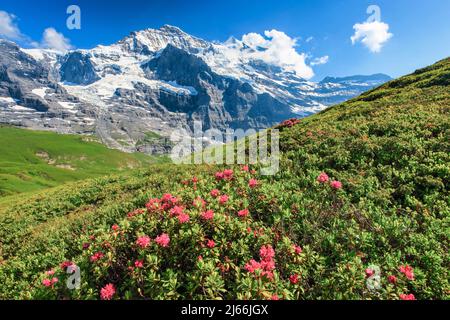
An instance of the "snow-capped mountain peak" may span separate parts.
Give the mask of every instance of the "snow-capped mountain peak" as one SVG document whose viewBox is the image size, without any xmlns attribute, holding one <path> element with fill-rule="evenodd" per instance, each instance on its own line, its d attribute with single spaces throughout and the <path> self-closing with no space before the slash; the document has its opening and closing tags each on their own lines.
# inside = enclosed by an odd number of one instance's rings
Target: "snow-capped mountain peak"
<svg viewBox="0 0 450 320">
<path fill-rule="evenodd" d="M 147 132 L 155 132 L 164 137 L 169 137 L 174 128 L 192 129 L 194 121 L 202 121 L 204 129 L 213 128 L 224 130 L 228 128 L 263 129 L 295 115 L 305 116 L 322 110 L 329 105 L 341 102 L 388 80 L 388 76 L 378 75 L 370 77 L 326 78 L 320 82 L 307 81 L 296 72 L 279 61 L 271 61 L 277 54 L 273 43 L 259 38 L 242 40 L 231 38 L 224 42 L 211 42 L 192 36 L 177 27 L 166 25 L 160 28 L 135 31 L 112 45 L 99 45 L 92 49 L 80 49 L 61 54 L 55 51 L 39 49 L 22 49 L 13 43 L 0 42 L 0 122 L 35 128 L 64 132 L 97 134 L 108 146 L 128 151 L 161 152 L 161 147 L 142 145 Z M 282 33 L 272 31 L 267 34 L 274 37 L 285 37 Z"/>
</svg>

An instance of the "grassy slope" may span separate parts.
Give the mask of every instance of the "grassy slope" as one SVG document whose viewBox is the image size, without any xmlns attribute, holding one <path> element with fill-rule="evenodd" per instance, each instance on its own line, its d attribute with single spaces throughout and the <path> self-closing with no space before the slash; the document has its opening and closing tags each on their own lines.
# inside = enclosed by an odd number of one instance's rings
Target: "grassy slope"
<svg viewBox="0 0 450 320">
<path fill-rule="evenodd" d="M 51 132 L 26 130 L 17 128 L 0 126 L 0 197 L 21 192 L 28 192 L 59 185 L 61 183 L 118 172 L 142 166 L 143 164 L 152 162 L 152 158 L 139 154 L 128 154 L 107 148 L 99 143 L 86 141 L 87 137 L 56 134 Z"/>
<path fill-rule="evenodd" d="M 266 177 L 263 185 L 259 191 L 257 210 L 265 217 L 262 222 L 272 228 L 278 228 L 281 218 L 288 227 L 289 237 L 302 245 L 306 254 L 304 298 L 396 298 L 402 290 L 408 290 L 420 298 L 447 298 L 449 293 L 448 274 L 449 194 L 450 160 L 449 156 L 450 60 L 446 59 L 430 67 L 384 85 L 359 97 L 303 120 L 292 128 L 282 128 L 280 149 L 283 153 L 280 173 L 273 177 Z M 1 297 L 30 297 L 30 285 L 39 272 L 80 254 L 79 234 L 98 228 L 108 230 L 109 226 L 132 209 L 142 207 L 150 195 L 159 197 L 166 192 L 179 193 L 186 189 L 179 182 L 194 175 L 206 181 L 215 168 L 206 166 L 187 167 L 183 166 L 156 165 L 148 171 L 107 178 L 103 178 L 60 187 L 19 201 L 0 210 L 0 261 Z M 395 288 L 383 282 L 383 293 L 366 292 L 364 282 L 364 269 L 372 263 L 381 267 L 385 275 L 396 272 L 398 265 L 408 263 L 415 268 L 416 280 Z M 321 170 L 344 183 L 344 189 L 336 197 L 314 181 Z M 207 192 L 214 185 L 208 185 L 196 193 Z M 234 190 L 230 190 L 230 196 L 240 198 Z"/>
</svg>

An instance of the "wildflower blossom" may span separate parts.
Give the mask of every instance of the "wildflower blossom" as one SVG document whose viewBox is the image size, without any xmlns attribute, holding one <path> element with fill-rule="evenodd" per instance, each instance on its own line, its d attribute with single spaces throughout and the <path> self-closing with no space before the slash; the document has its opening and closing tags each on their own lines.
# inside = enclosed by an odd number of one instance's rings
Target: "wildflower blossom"
<svg viewBox="0 0 450 320">
<path fill-rule="evenodd" d="M 233 170 L 231 169 L 227 169 L 223 171 L 223 176 L 225 180 L 231 180 L 233 177 Z"/>
<path fill-rule="evenodd" d="M 209 239 L 207 242 L 207 247 L 209 248 L 213 248 L 215 247 L 215 243 L 214 240 Z"/>
<path fill-rule="evenodd" d="M 262 246 L 260 249 L 260 255 L 263 260 L 271 260 L 275 255 L 275 253 L 271 245 L 265 245 L 267 246 Z"/>
<path fill-rule="evenodd" d="M 216 180 L 217 180 L 219 181 L 224 179 L 224 175 L 223 172 L 217 172 L 215 175 Z"/>
<path fill-rule="evenodd" d="M 403 265 L 399 267 L 399 271 L 405 275 L 409 280 L 414 280 L 414 272 L 413 268 L 408 265 Z"/>
<path fill-rule="evenodd" d="M 60 266 L 61 270 L 66 271 L 67 267 L 71 266 L 72 264 L 73 266 L 73 262 L 71 261 L 65 261 L 61 263 Z"/>
<path fill-rule="evenodd" d="M 251 259 L 244 267 L 248 272 L 252 273 L 256 271 L 256 270 L 261 268 L 261 267 L 260 263 L 253 259 Z"/>
<path fill-rule="evenodd" d="M 143 260 L 137 260 L 134 262 L 134 266 L 137 268 L 143 268 Z"/>
<path fill-rule="evenodd" d="M 210 194 L 211 196 L 215 198 L 219 196 L 220 192 L 218 189 L 213 189 Z"/>
<path fill-rule="evenodd" d="M 182 223 L 187 223 L 190 219 L 189 215 L 185 213 L 181 213 L 183 214 L 178 215 L 178 217 L 177 217 L 179 222 Z"/>
<path fill-rule="evenodd" d="M 413 295 L 415 294 L 400 294 L 399 296 L 401 300 L 405 300 L 409 301 L 416 300 L 415 296 Z"/>
<path fill-rule="evenodd" d="M 388 279 L 389 283 L 395 284 L 397 281 L 397 277 L 393 275 L 389 275 L 391 276 L 388 276 Z"/>
<path fill-rule="evenodd" d="M 137 245 L 142 248 L 146 248 L 150 243 L 151 241 L 150 237 L 146 236 L 142 236 L 138 238 L 136 242 Z"/>
<path fill-rule="evenodd" d="M 256 188 L 254 187 L 258 186 L 258 181 L 255 179 L 250 179 L 249 182 L 249 184 L 248 184 L 250 188 Z"/>
<path fill-rule="evenodd" d="M 183 208 L 179 206 L 174 206 L 170 211 L 171 216 L 177 216 L 183 214 Z"/>
<path fill-rule="evenodd" d="M 290 275 L 289 279 L 292 284 L 297 284 L 299 280 L 298 278 L 298 274 L 294 274 Z"/>
<path fill-rule="evenodd" d="M 279 298 L 277 294 L 273 294 L 275 295 L 272 295 L 271 300 L 279 300 Z"/>
<path fill-rule="evenodd" d="M 334 180 L 334 181 L 331 182 L 330 185 L 333 189 L 338 190 L 342 188 L 342 183 L 339 181 Z"/>
<path fill-rule="evenodd" d="M 49 269 L 51 270 L 46 271 L 46 275 L 50 275 L 48 276 L 54 275 L 55 271 L 53 269 Z"/>
<path fill-rule="evenodd" d="M 95 262 L 101 259 L 102 257 L 103 259 L 104 254 L 101 252 L 97 252 L 95 253 L 90 257 L 90 261 L 93 262 Z"/>
<path fill-rule="evenodd" d="M 241 217 L 245 217 L 249 215 L 249 210 L 247 209 L 242 209 L 244 210 L 240 210 L 238 213 L 238 216 Z"/>
<path fill-rule="evenodd" d="M 50 287 L 52 284 L 50 279 L 44 279 L 43 278 L 42 283 L 45 287 Z"/>
<path fill-rule="evenodd" d="M 368 267 L 365 271 L 366 277 L 370 277 L 375 274 L 375 271 L 373 269 L 369 268 Z"/>
<path fill-rule="evenodd" d="M 324 183 L 328 182 L 329 178 L 327 174 L 324 172 L 322 172 L 322 174 L 321 172 L 317 178 L 317 181 L 320 183 Z"/>
<path fill-rule="evenodd" d="M 162 234 L 156 237 L 155 242 L 162 247 L 167 247 L 169 245 L 170 239 L 169 235 L 165 233 Z"/>
<path fill-rule="evenodd" d="M 228 202 L 229 198 L 227 195 L 223 195 L 219 197 L 219 202 L 220 204 L 224 204 Z"/>
<path fill-rule="evenodd" d="M 114 231 L 118 231 L 119 230 L 119 226 L 116 224 L 115 224 L 110 228 Z"/>
<path fill-rule="evenodd" d="M 249 170 L 249 166 L 247 165 L 243 165 L 241 168 L 242 171 L 244 172 L 248 172 Z"/>
<path fill-rule="evenodd" d="M 204 220 L 212 220 L 214 217 L 214 211 L 212 210 L 208 210 L 204 212 L 203 212 L 201 216 Z"/>
<path fill-rule="evenodd" d="M 115 287 L 113 284 L 109 283 L 102 288 L 100 292 L 100 298 L 103 300 L 111 300 L 116 292 L 116 288 Z"/>
<path fill-rule="evenodd" d="M 296 254 L 298 254 L 302 253 L 302 249 L 301 247 L 297 245 L 293 245 L 294 250 Z"/>
</svg>

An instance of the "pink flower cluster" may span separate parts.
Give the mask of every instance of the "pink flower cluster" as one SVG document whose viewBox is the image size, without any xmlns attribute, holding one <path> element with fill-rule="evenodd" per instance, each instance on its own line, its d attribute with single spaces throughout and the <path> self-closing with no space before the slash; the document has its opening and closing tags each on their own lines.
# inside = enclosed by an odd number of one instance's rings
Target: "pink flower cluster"
<svg viewBox="0 0 450 320">
<path fill-rule="evenodd" d="M 414 280 L 414 272 L 413 268 L 408 265 L 402 265 L 399 267 L 399 271 L 405 275 L 407 279 L 412 280 Z"/>
<path fill-rule="evenodd" d="M 321 172 L 323 173 L 320 173 L 316 180 L 320 183 L 325 183 L 329 182 L 329 177 L 325 172 Z M 334 180 L 330 182 L 331 189 L 332 188 L 336 190 L 342 189 L 343 186 L 341 182 L 336 180 Z"/>
<path fill-rule="evenodd" d="M 58 282 L 58 278 L 54 277 L 51 279 L 44 279 L 42 280 L 42 284 L 46 287 L 53 287 L 54 284 Z"/>
<path fill-rule="evenodd" d="M 62 271 L 66 271 L 67 268 L 75 264 L 71 261 L 68 260 L 63 262 L 60 265 L 60 267 Z"/>
<path fill-rule="evenodd" d="M 90 257 L 90 261 L 93 262 L 95 262 L 103 258 L 104 256 L 105 255 L 101 252 L 97 252 L 95 253 Z"/>
<path fill-rule="evenodd" d="M 255 179 L 250 179 L 248 184 L 250 188 L 254 188 L 258 186 L 259 182 Z"/>
<path fill-rule="evenodd" d="M 221 180 L 228 180 L 228 181 L 233 179 L 233 170 L 231 169 L 225 169 L 224 171 L 220 172 L 216 172 L 215 176 L 216 180 L 220 181 Z"/>
<path fill-rule="evenodd" d="M 184 212 L 184 208 L 180 206 L 174 206 L 170 211 L 170 215 L 177 218 L 180 223 L 186 223 L 190 220 L 190 216 L 186 213 Z"/>
<path fill-rule="evenodd" d="M 275 255 L 275 252 L 271 246 L 272 245 L 266 245 L 261 247 L 259 252 L 260 258 L 260 262 L 255 261 L 257 260 L 251 259 L 244 267 L 248 272 L 253 273 L 257 270 L 261 270 L 261 275 L 266 277 L 269 279 L 273 279 L 273 271 L 275 268 L 275 263 L 274 259 Z"/>
<path fill-rule="evenodd" d="M 399 296 L 401 300 L 412 301 L 412 300 L 416 300 L 415 296 L 413 295 L 415 294 L 400 294 Z"/>
<path fill-rule="evenodd" d="M 116 293 L 116 289 L 114 285 L 110 283 L 106 285 L 100 290 L 100 298 L 103 300 L 111 300 L 115 294 Z"/>
<path fill-rule="evenodd" d="M 290 127 L 288 128 L 292 127 L 297 124 L 300 123 L 300 119 L 295 118 L 291 118 L 291 119 L 286 120 L 282 122 L 282 123 L 277 126 L 277 128 Z"/>
<path fill-rule="evenodd" d="M 159 246 L 164 247 L 168 247 L 168 246 L 170 242 L 170 238 L 168 234 L 164 233 L 156 237 L 155 241 Z"/>
<path fill-rule="evenodd" d="M 214 211 L 212 210 L 208 210 L 204 212 L 201 215 L 202 219 L 207 220 L 212 220 L 214 217 Z"/>
<path fill-rule="evenodd" d="M 247 209 L 242 209 L 244 210 L 240 210 L 238 213 L 238 216 L 241 217 L 245 217 L 249 215 L 249 210 Z"/>
<path fill-rule="evenodd" d="M 151 241 L 150 237 L 146 236 L 142 236 L 137 239 L 136 243 L 139 247 L 144 248 L 148 247 Z"/>
<path fill-rule="evenodd" d="M 150 199 L 149 201 L 146 205 L 147 211 L 150 213 L 157 212 L 161 210 L 164 211 L 168 210 L 176 206 L 179 201 L 180 200 L 176 197 L 170 194 L 165 194 L 160 198 L 162 199 L 154 198 Z"/>
<path fill-rule="evenodd" d="M 294 244 L 293 246 L 294 252 L 298 255 L 302 253 L 302 248 L 299 246 Z"/>
</svg>

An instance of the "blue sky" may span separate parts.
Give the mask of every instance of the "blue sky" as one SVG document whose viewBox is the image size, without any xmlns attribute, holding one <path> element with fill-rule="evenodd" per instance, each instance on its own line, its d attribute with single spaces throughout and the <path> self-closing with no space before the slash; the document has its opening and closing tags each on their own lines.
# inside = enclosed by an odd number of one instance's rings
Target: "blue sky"
<svg viewBox="0 0 450 320">
<path fill-rule="evenodd" d="M 163 1 L 149 0 L 145 1 L 131 0 L 122 1 L 42 0 L 34 3 L 22 0 L 1 0 L 0 10 L 14 16 L 12 21 L 26 40 L 17 40 L 17 42 L 42 41 L 44 30 L 50 27 L 63 34 L 75 48 L 91 48 L 98 44 L 111 44 L 133 31 L 148 28 L 157 28 L 165 24 L 174 25 L 193 35 L 209 40 L 225 41 L 230 35 L 239 38 L 251 32 L 263 34 L 265 30 L 276 29 L 297 40 L 297 52 L 306 54 L 312 58 L 328 56 L 328 63 L 313 66 L 315 80 L 319 80 L 328 75 L 341 76 L 357 74 L 386 73 L 394 77 L 405 74 L 450 55 L 450 1 L 446 0 L 415 1 L 411 0 L 333 0 L 231 0 L 223 1 L 205 0 Z M 381 22 L 389 27 L 386 33 L 393 35 L 382 43 L 380 51 L 375 52 L 361 42 L 363 35 L 353 45 L 351 39 L 355 32 L 353 25 L 365 22 L 369 16 L 366 12 L 367 7 L 372 4 L 378 5 L 381 10 Z M 81 30 L 69 30 L 66 26 L 66 7 L 76 3 L 81 9 Z"/>
</svg>

